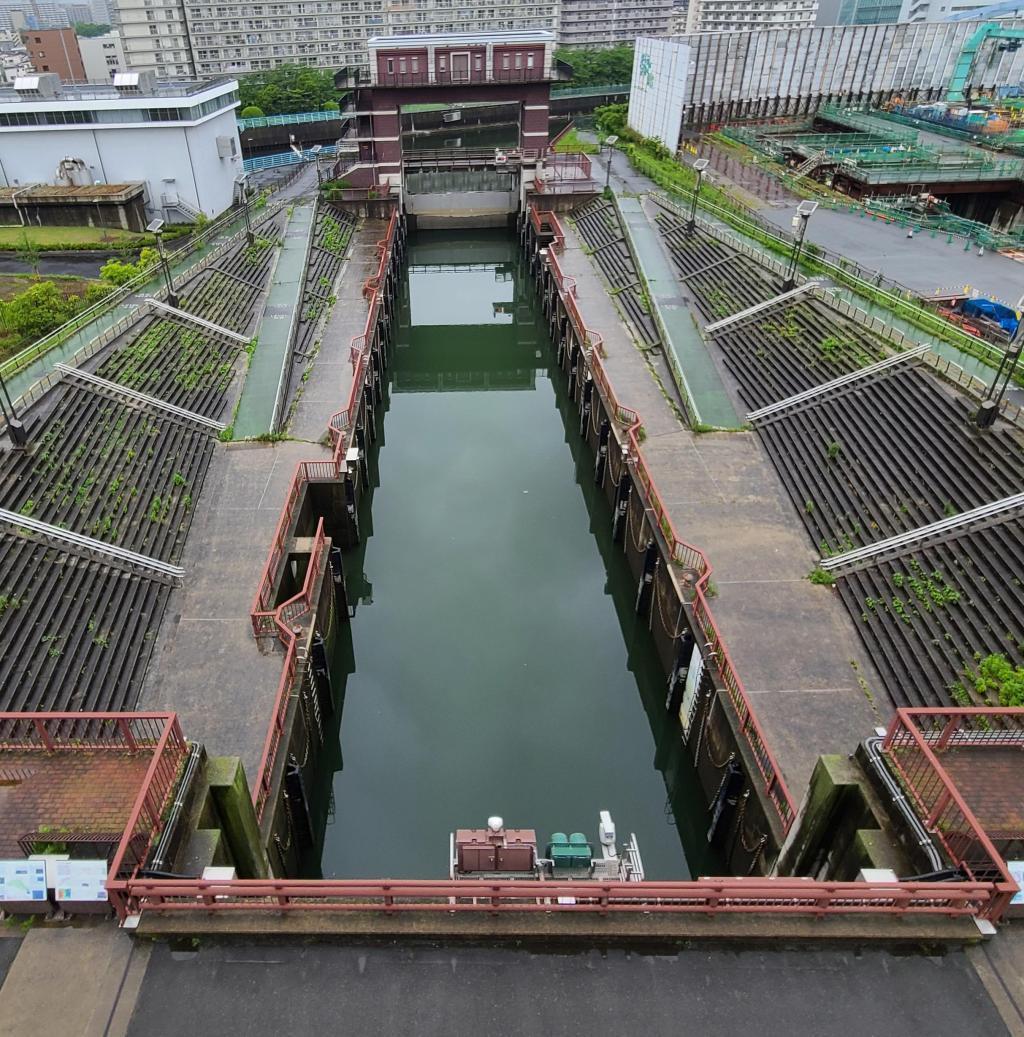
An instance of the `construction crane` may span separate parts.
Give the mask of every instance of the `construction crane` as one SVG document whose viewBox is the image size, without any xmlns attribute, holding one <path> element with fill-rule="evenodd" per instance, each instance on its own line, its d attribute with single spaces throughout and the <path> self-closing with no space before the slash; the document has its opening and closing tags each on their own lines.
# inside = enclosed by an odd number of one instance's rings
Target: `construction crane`
<svg viewBox="0 0 1024 1037">
<path fill-rule="evenodd" d="M 1003 28 L 999 22 L 984 22 L 966 42 L 958 58 L 949 83 L 946 100 L 950 102 L 960 102 L 969 101 L 970 87 L 980 51 L 984 44 L 990 40 L 1005 41 L 1000 44 L 1000 49 L 1015 51 L 1020 48 L 1024 39 L 1024 29 Z"/>
</svg>

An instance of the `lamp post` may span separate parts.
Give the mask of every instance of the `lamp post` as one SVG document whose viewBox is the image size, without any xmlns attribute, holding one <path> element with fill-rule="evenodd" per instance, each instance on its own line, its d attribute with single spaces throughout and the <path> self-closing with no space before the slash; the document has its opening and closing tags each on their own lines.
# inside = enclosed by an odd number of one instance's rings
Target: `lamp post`
<svg viewBox="0 0 1024 1037">
<path fill-rule="evenodd" d="M 701 185 L 704 173 L 709 164 L 709 159 L 705 158 L 699 158 L 694 161 L 692 167 L 697 175 L 696 183 L 692 196 L 690 213 L 686 228 L 686 232 L 688 236 L 694 233 L 696 225 L 696 213 Z"/>
<path fill-rule="evenodd" d="M 235 177 L 235 183 L 237 190 L 237 194 L 241 204 L 246 230 L 247 245 L 251 247 L 254 243 L 254 235 L 251 224 L 247 182 L 247 174 L 243 173 Z"/>
<path fill-rule="evenodd" d="M 615 145 L 619 139 L 617 135 L 609 135 L 604 139 L 603 144 L 608 150 L 606 164 L 606 172 L 605 191 L 607 192 L 610 187 L 610 180 L 612 160 Z"/>
<path fill-rule="evenodd" d="M 177 308 L 180 302 L 174 290 L 173 281 L 165 252 L 162 243 L 162 234 L 165 220 L 156 218 L 147 226 L 146 230 L 154 235 L 167 289 L 167 305 Z"/>
<path fill-rule="evenodd" d="M 793 225 L 795 232 L 795 240 L 785 281 L 783 283 L 783 291 L 792 290 L 795 286 L 796 272 L 809 220 L 818 207 L 818 202 L 805 200 L 799 204 L 796 214 L 793 218 Z"/>
<path fill-rule="evenodd" d="M 318 187 L 322 186 L 322 178 L 320 166 L 320 154 L 322 150 L 322 145 L 316 143 L 310 150 L 313 155 L 316 168 Z"/>
<path fill-rule="evenodd" d="M 15 409 L 2 376 L 0 376 L 0 410 L 6 422 L 9 439 L 13 447 L 20 448 L 27 445 L 27 435 L 23 424 L 17 416 Z"/>
<path fill-rule="evenodd" d="M 1009 342 L 993 380 L 974 417 L 975 422 L 980 429 L 990 428 L 995 422 L 1000 404 L 1024 349 L 1024 316 L 1022 316 Z M 1020 313 L 1024 304 L 1024 296 L 1018 302 L 1016 309 Z"/>
</svg>

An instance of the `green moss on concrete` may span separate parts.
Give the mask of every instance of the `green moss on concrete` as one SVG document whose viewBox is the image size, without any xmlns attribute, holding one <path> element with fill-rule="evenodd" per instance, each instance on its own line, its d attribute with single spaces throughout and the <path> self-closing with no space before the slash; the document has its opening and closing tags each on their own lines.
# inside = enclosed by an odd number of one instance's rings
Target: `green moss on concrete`
<svg viewBox="0 0 1024 1037">
<path fill-rule="evenodd" d="M 239 878 L 265 878 L 270 876 L 269 860 L 260 838 L 260 832 L 244 771 L 239 757 L 212 757 L 208 763 L 207 772 L 211 795 Z"/>
</svg>

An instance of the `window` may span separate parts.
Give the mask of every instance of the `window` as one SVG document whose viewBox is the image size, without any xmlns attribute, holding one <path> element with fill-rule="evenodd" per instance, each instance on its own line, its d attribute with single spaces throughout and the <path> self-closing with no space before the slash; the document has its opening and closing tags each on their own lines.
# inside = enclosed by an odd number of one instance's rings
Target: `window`
<svg viewBox="0 0 1024 1037">
<path fill-rule="evenodd" d="M 515 67 L 517 70 L 522 68 L 522 53 L 518 52 L 515 55 Z"/>
<path fill-rule="evenodd" d="M 447 57 L 443 55 L 439 57 L 439 70 L 443 72 L 447 70 Z"/>
<path fill-rule="evenodd" d="M 510 67 L 510 59 L 508 54 L 502 54 L 502 69 L 507 71 Z"/>
<path fill-rule="evenodd" d="M 482 71 L 483 67 L 483 59 L 481 55 L 476 55 L 474 61 L 474 67 L 477 72 Z"/>
<path fill-rule="evenodd" d="M 386 68 L 387 74 L 392 75 L 394 72 L 394 59 L 388 58 L 386 61 Z"/>
<path fill-rule="evenodd" d="M 407 71 L 407 63 L 405 58 L 399 58 L 399 72 L 404 75 Z"/>
<path fill-rule="evenodd" d="M 535 58 L 535 54 L 531 52 L 527 54 L 527 68 L 530 69 L 534 68 Z"/>
<path fill-rule="evenodd" d="M 411 71 L 416 74 L 419 70 L 419 58 L 415 56 L 411 58 Z"/>
</svg>

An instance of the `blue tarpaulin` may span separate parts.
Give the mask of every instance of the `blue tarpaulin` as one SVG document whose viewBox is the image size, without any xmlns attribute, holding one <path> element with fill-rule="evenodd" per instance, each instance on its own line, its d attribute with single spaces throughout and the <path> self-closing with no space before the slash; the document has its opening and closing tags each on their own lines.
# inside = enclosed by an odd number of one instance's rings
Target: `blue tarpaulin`
<svg viewBox="0 0 1024 1037">
<path fill-rule="evenodd" d="M 1014 310 L 1000 303 L 983 298 L 965 300 L 960 307 L 962 313 L 968 317 L 984 318 L 998 324 L 1012 336 L 1016 332 L 1018 324 L 1018 317 Z"/>
</svg>

